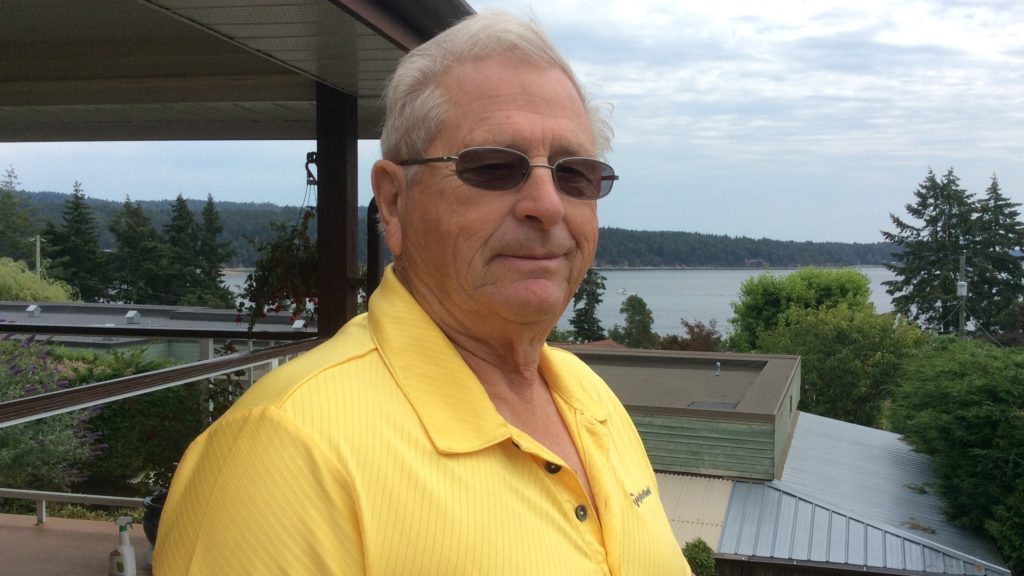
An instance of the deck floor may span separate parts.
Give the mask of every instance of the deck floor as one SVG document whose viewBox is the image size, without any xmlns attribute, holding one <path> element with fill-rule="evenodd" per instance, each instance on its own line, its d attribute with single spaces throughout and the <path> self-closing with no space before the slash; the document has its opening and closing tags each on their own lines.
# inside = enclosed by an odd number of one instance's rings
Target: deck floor
<svg viewBox="0 0 1024 576">
<path fill-rule="evenodd" d="M 6 576 L 52 575 L 57 576 L 106 576 L 108 572 L 108 559 L 110 551 L 117 546 L 117 526 L 112 522 L 50 518 L 42 525 L 36 526 L 35 516 L 0 514 L 0 572 Z M 149 546 L 141 526 L 134 526 L 131 531 L 131 539 L 135 551 L 139 576 L 150 576 L 152 572 L 142 559 Z"/>
</svg>

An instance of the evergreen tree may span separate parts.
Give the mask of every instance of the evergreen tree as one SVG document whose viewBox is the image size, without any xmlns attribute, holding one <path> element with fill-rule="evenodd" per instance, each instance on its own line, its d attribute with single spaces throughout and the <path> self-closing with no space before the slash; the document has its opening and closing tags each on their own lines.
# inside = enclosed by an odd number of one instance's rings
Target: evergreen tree
<svg viewBox="0 0 1024 576">
<path fill-rule="evenodd" d="M 905 205 L 908 215 L 920 223 L 916 225 L 890 213 L 890 218 L 896 228 L 895 232 L 883 231 L 881 235 L 899 249 L 891 255 L 895 261 L 886 265 L 898 278 L 883 282 L 897 312 L 916 321 L 926 328 L 948 332 L 955 326 L 958 303 L 956 292 L 961 254 L 975 247 L 976 228 L 973 221 L 976 211 L 972 195 L 961 187 L 951 167 L 940 181 L 931 169 L 915 193 L 915 203 Z M 967 279 L 969 285 L 980 287 L 971 269 Z M 976 254 L 968 254 L 968 263 L 977 262 Z"/>
<path fill-rule="evenodd" d="M 176 304 L 165 288 L 173 281 L 168 272 L 169 248 L 155 228 L 139 203 L 133 203 L 127 196 L 121 210 L 112 218 L 109 228 L 115 239 L 117 246 L 111 261 L 112 297 L 120 302 L 146 304 Z"/>
<path fill-rule="evenodd" d="M 1014 253 L 1024 247 L 1024 225 L 1020 220 L 1019 203 L 1012 202 L 1001 193 L 997 177 L 993 176 L 984 196 L 977 204 L 978 215 L 976 221 L 978 232 L 969 263 L 975 271 L 975 285 L 968 287 L 967 310 L 978 327 L 988 331 L 1010 329 L 1015 323 L 1014 310 L 1024 295 L 1024 269 Z"/>
<path fill-rule="evenodd" d="M 625 327 L 620 327 L 617 323 L 610 332 L 610 337 L 617 342 L 631 348 L 637 348 L 652 349 L 658 346 L 659 335 L 653 331 L 653 315 L 646 303 L 640 296 L 633 294 L 626 298 L 620 308 L 620 312 L 625 316 Z"/>
<path fill-rule="evenodd" d="M 76 181 L 73 186 L 73 193 L 64 204 L 62 211 L 62 224 L 59 228 L 48 221 L 44 232 L 47 254 L 50 261 L 49 272 L 51 277 L 64 281 L 76 288 L 84 301 L 99 301 L 106 297 L 107 278 L 106 271 L 106 260 L 100 248 L 98 230 L 94 217 L 85 200 L 85 196 L 81 183 Z"/>
<path fill-rule="evenodd" d="M 0 257 L 6 257 L 27 262 L 34 262 L 34 245 L 31 240 L 34 235 L 38 233 L 31 204 L 15 194 L 18 190 L 20 183 L 13 166 L 9 166 L 0 180 Z"/>
<path fill-rule="evenodd" d="M 199 227 L 199 243 L 198 262 L 201 286 L 199 303 L 206 306 L 231 308 L 235 306 L 234 296 L 231 291 L 222 281 L 222 275 L 221 271 L 223 264 L 233 257 L 235 252 L 230 242 L 220 240 L 224 227 L 221 221 L 212 194 L 208 196 L 202 212 L 202 218 Z"/>
<path fill-rule="evenodd" d="M 572 337 L 574 342 L 590 342 L 605 339 L 605 332 L 597 316 L 597 309 L 602 301 L 606 278 L 596 270 L 591 267 L 573 297 L 573 315 L 569 322 L 572 327 Z"/>
<path fill-rule="evenodd" d="M 168 297 L 176 304 L 196 304 L 202 289 L 202 273 L 199 256 L 200 247 L 198 225 L 184 198 L 179 194 L 171 205 L 171 217 L 163 229 L 164 238 L 169 248 L 169 256 L 167 264 L 167 272 L 171 280 L 167 287 Z"/>
</svg>

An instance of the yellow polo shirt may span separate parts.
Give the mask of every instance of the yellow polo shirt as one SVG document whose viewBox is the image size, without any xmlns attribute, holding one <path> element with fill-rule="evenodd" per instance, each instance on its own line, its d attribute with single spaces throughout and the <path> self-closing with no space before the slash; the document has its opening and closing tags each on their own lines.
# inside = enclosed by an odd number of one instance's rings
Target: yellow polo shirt
<svg viewBox="0 0 1024 576">
<path fill-rule="evenodd" d="M 177 470 L 159 528 L 154 565 L 155 575 L 379 575 L 384 576 L 541 575 L 689 575 L 689 571 L 660 502 L 656 480 L 639 437 L 624 408 L 601 379 L 569 352 L 545 347 L 540 367 L 589 475 L 595 502 L 589 502 L 575 474 L 556 455 L 502 418 L 477 379 L 445 337 L 389 269 L 371 300 L 369 314 L 354 318 L 331 340 L 263 377 L 235 406 L 192 444 Z"/>
</svg>

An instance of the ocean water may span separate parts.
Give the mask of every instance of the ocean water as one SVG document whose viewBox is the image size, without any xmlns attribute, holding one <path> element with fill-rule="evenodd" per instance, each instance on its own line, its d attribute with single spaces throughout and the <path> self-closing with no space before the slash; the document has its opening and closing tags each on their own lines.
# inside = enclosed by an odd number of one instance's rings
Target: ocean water
<svg viewBox="0 0 1024 576">
<path fill-rule="evenodd" d="M 600 270 L 606 278 L 604 298 L 596 313 L 606 331 L 616 324 L 624 324 L 624 319 L 619 310 L 624 299 L 630 294 L 641 296 L 652 312 L 655 333 L 664 334 L 683 334 L 681 320 L 709 322 L 715 319 L 722 334 L 729 332 L 728 320 L 733 316 L 731 304 L 737 299 L 742 281 L 765 272 L 782 276 L 795 271 L 791 269 L 773 270 L 749 269 L 625 270 Z M 863 267 L 856 269 L 869 277 L 871 292 L 870 298 L 879 313 L 892 311 L 892 304 L 881 283 L 894 278 L 892 273 L 881 267 Z M 569 319 L 572 313 L 571 304 L 558 323 L 559 328 L 570 329 Z"/>
<path fill-rule="evenodd" d="M 623 300 L 630 294 L 636 294 L 643 298 L 652 312 L 655 332 L 662 334 L 683 334 L 681 320 L 709 322 L 715 319 L 722 334 L 729 332 L 728 320 L 733 314 L 731 305 L 737 298 L 741 284 L 748 278 L 763 273 L 786 275 L 794 269 L 767 270 L 757 269 L 671 269 L 635 270 L 609 269 L 600 271 L 606 278 L 603 302 L 598 308 L 598 317 L 606 330 L 617 324 L 623 324 L 624 320 L 619 310 Z M 870 278 L 871 300 L 879 313 L 892 311 L 892 304 L 881 283 L 894 278 L 892 273 L 881 267 L 856 268 Z M 248 270 L 225 270 L 224 281 L 237 292 L 243 283 Z M 563 329 L 570 329 L 571 304 L 560 320 L 558 326 Z"/>
</svg>

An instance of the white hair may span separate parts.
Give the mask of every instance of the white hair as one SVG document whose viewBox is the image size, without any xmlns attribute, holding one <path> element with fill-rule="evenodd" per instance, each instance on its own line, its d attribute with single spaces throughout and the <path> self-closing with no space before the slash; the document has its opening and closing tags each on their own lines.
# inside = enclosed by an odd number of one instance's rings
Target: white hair
<svg viewBox="0 0 1024 576">
<path fill-rule="evenodd" d="M 611 146 L 612 129 L 608 117 L 608 106 L 592 102 L 586 94 L 567 61 L 561 56 L 548 37 L 534 20 L 526 20 L 502 11 L 490 11 L 468 17 L 410 52 L 403 57 L 385 89 L 383 96 L 386 113 L 381 139 L 382 158 L 395 162 L 420 157 L 440 129 L 450 110 L 447 96 L 439 85 L 445 73 L 453 67 L 467 61 L 501 55 L 512 55 L 530 64 L 557 67 L 565 73 L 577 91 L 590 119 L 595 142 L 595 156 L 603 158 Z"/>
</svg>

